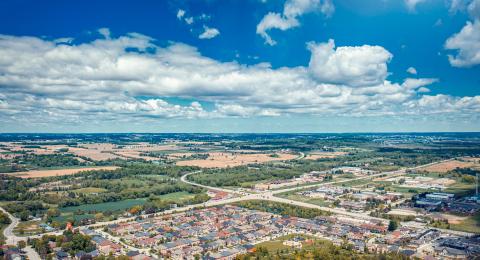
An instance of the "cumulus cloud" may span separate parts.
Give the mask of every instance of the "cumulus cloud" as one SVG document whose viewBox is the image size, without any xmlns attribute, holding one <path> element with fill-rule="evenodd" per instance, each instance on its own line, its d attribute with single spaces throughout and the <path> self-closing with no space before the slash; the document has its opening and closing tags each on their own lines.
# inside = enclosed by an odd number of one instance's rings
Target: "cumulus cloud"
<svg viewBox="0 0 480 260">
<path fill-rule="evenodd" d="M 335 47 L 333 40 L 326 43 L 310 43 L 311 61 L 308 66 L 273 68 L 267 63 L 246 65 L 235 62 L 223 62 L 203 56 L 195 47 L 180 43 L 173 43 L 164 47 L 156 45 L 154 39 L 137 33 L 131 33 L 117 38 L 102 38 L 79 44 L 60 44 L 54 39 L 0 35 L 0 119 L 4 122 L 29 122 L 71 124 L 82 122 L 151 120 L 158 118 L 201 118 L 271 116 L 298 114 L 365 116 L 374 115 L 424 114 L 444 112 L 461 114 L 479 112 L 480 97 L 447 97 L 425 96 L 426 88 L 436 79 L 406 79 L 400 84 L 388 80 L 387 63 L 393 56 L 381 46 L 355 46 Z M 449 110 L 432 104 L 448 98 Z M 172 99 L 194 100 L 189 104 L 176 104 Z M 202 103 L 211 104 L 208 109 Z"/>
<path fill-rule="evenodd" d="M 111 32 L 110 32 L 109 28 L 102 28 L 98 29 L 98 32 L 107 39 L 110 39 Z"/>
<path fill-rule="evenodd" d="M 417 70 L 413 67 L 409 67 L 407 70 L 407 72 L 413 75 L 416 75 L 417 74 Z"/>
<path fill-rule="evenodd" d="M 185 15 L 186 11 L 185 13 L 185 10 L 181 9 L 179 9 L 176 16 L 177 16 L 177 19 L 181 20 Z"/>
<path fill-rule="evenodd" d="M 312 43 L 308 43 L 308 48 L 312 53 L 309 65 L 309 69 L 313 76 L 321 82 L 325 82 L 339 84 L 343 84 L 356 87 L 363 86 L 368 86 L 381 84 L 386 78 L 388 74 L 387 67 L 387 63 L 392 59 L 393 55 L 381 46 L 371 46 L 367 45 L 352 47 L 341 47 L 335 48 L 334 40 L 330 39 L 327 43 L 322 43 L 318 44 Z"/>
<path fill-rule="evenodd" d="M 426 2 L 426 0 L 405 0 L 405 5 L 406 3 L 407 8 L 410 12 L 414 12 L 416 10 L 416 6 L 421 3 Z"/>
<path fill-rule="evenodd" d="M 199 39 L 210 39 L 214 38 L 220 34 L 219 30 L 215 28 L 210 28 L 206 26 L 204 26 L 204 32 L 199 35 Z"/>
<path fill-rule="evenodd" d="M 480 20 L 476 20 L 473 22 L 467 21 L 466 25 L 462 28 L 460 32 L 448 38 L 445 44 L 445 49 L 452 50 L 457 50 L 457 55 L 448 55 L 448 58 L 451 65 L 457 67 L 470 67 L 475 65 L 480 64 Z"/>
<path fill-rule="evenodd" d="M 300 24 L 298 17 L 306 13 L 315 12 L 320 12 L 328 17 L 334 12 L 334 6 L 331 0 L 287 0 L 284 5 L 283 14 L 270 12 L 264 16 L 257 26 L 256 33 L 260 35 L 265 39 L 265 43 L 271 45 L 275 45 L 276 43 L 267 32 L 272 29 L 278 29 L 284 31 L 299 26 Z"/>
<path fill-rule="evenodd" d="M 461 31 L 449 37 L 445 43 L 445 49 L 450 50 L 455 50 L 457 51 L 456 55 L 448 55 L 448 58 L 451 65 L 455 67 L 471 67 L 480 64 L 480 0 L 468 0 L 464 1 L 458 0 L 452 0 L 450 10 L 452 12 L 463 11 L 467 10 L 472 21 L 467 21 L 465 26 L 461 30 Z"/>
</svg>

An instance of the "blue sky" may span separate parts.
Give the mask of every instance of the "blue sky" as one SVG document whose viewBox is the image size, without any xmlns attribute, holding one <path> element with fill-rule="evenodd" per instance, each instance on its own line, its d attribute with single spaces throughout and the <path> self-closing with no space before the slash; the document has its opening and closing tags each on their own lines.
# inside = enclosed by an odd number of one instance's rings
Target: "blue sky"
<svg viewBox="0 0 480 260">
<path fill-rule="evenodd" d="M 480 131 L 480 0 L 338 0 L 154 1 L 47 1 L 7 0 L 0 2 L 0 106 L 0 132 L 307 132 Z"/>
</svg>

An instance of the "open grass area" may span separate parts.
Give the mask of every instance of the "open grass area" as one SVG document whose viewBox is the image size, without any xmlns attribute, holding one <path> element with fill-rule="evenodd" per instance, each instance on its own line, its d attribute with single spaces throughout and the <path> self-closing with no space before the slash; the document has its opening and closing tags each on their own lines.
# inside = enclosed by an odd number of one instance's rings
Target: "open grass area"
<svg viewBox="0 0 480 260">
<path fill-rule="evenodd" d="M 282 193 L 278 195 L 280 197 L 290 199 L 292 200 L 304 202 L 320 206 L 324 206 L 327 207 L 331 205 L 332 203 L 320 198 L 312 198 L 304 196 L 297 194 L 298 191 L 294 191 L 296 192 L 292 192 Z"/>
<path fill-rule="evenodd" d="M 196 195 L 186 192 L 173 192 L 175 193 L 164 194 L 166 195 L 155 196 L 158 198 L 169 201 L 180 201 L 193 198 Z"/>
<path fill-rule="evenodd" d="M 74 190 L 72 191 L 76 193 L 86 194 L 99 193 L 106 192 L 107 190 L 102 188 L 88 187 L 86 188 L 82 188 Z"/>
<path fill-rule="evenodd" d="M 39 227 L 40 221 L 23 221 L 18 224 L 18 226 L 14 229 L 14 233 L 21 236 L 24 235 L 29 235 L 41 233 L 43 231 L 42 228 Z"/>
<path fill-rule="evenodd" d="M 475 233 L 480 234 L 480 213 L 476 213 L 478 214 L 469 217 L 462 221 L 461 223 L 457 224 L 452 224 L 450 225 L 450 229 L 455 230 Z"/>
<path fill-rule="evenodd" d="M 79 206 L 74 206 L 70 207 L 60 208 L 61 213 L 82 211 L 87 212 L 100 212 L 111 211 L 111 212 L 123 210 L 128 209 L 134 206 L 139 205 L 143 205 L 146 201 L 145 197 L 141 199 L 130 199 L 121 201 L 101 203 L 95 204 L 87 204 Z"/>
<path fill-rule="evenodd" d="M 355 179 L 357 180 L 353 180 L 345 182 L 334 184 L 334 185 L 338 186 L 347 187 L 351 187 L 355 186 L 364 185 L 372 182 L 372 180 L 370 179 Z"/>
<path fill-rule="evenodd" d="M 0 225 L 0 244 L 4 243 L 2 242 L 5 241 L 5 238 L 3 234 L 4 229 L 9 225 L 1 224 Z"/>
<path fill-rule="evenodd" d="M 445 188 L 445 192 L 452 193 L 453 193 L 457 196 L 465 196 L 469 194 L 473 194 L 475 190 L 475 184 L 466 183 L 460 182 L 456 182 L 456 183 L 450 186 L 446 189 Z"/>
<path fill-rule="evenodd" d="M 262 247 L 267 249 L 272 254 L 277 252 L 278 251 L 291 249 L 291 247 L 283 244 L 284 241 L 293 240 L 291 239 L 296 239 L 300 241 L 303 240 L 302 244 L 302 248 L 308 249 L 310 247 L 312 248 L 317 245 L 322 245 L 325 243 L 330 243 L 329 241 L 302 234 L 292 234 L 284 236 L 278 238 L 274 240 L 263 242 L 255 246 L 258 248 Z M 306 243 L 305 241 L 309 241 L 311 243 Z"/>
</svg>

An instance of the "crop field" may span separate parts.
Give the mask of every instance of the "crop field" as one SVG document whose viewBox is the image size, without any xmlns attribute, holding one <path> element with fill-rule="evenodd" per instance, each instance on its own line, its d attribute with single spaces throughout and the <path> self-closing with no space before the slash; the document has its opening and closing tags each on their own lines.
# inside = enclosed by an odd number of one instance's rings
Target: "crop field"
<svg viewBox="0 0 480 260">
<path fill-rule="evenodd" d="M 277 156 L 273 154 L 260 153 L 250 154 L 235 153 L 219 152 L 212 152 L 214 153 L 209 153 L 209 157 L 206 159 L 201 159 L 178 161 L 176 164 L 180 166 L 197 166 L 203 168 L 222 168 L 231 167 L 250 164 L 257 163 L 263 163 L 272 161 L 276 161 L 291 160 L 297 157 L 295 154 L 281 153 L 276 154 Z"/>
<path fill-rule="evenodd" d="M 91 212 L 95 212 L 116 211 L 128 209 L 134 206 L 139 205 L 143 205 L 146 201 L 146 199 L 130 199 L 121 201 L 114 202 L 110 202 L 94 204 L 87 204 L 79 206 L 74 206 L 70 207 L 60 208 L 61 213 L 68 212 L 74 212 L 78 211 Z"/>
<path fill-rule="evenodd" d="M 435 172 L 444 173 L 453 170 L 457 168 L 464 168 L 471 167 L 475 165 L 475 163 L 470 161 L 466 161 L 452 160 L 453 161 L 449 161 L 436 164 L 427 167 L 421 168 L 419 169 L 429 172 Z"/>
<path fill-rule="evenodd" d="M 113 166 L 108 166 L 104 167 L 94 167 L 72 168 L 65 169 L 47 170 L 36 170 L 32 171 L 20 172 L 11 173 L 11 176 L 12 175 L 23 178 L 35 178 L 48 177 L 57 176 L 72 175 L 80 172 L 92 170 L 114 170 L 118 168 L 119 167 Z"/>
</svg>

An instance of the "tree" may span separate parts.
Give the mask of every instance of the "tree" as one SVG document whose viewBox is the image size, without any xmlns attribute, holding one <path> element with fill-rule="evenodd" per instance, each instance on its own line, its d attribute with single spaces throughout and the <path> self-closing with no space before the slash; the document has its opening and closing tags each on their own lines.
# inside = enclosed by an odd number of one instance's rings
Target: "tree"
<svg viewBox="0 0 480 260">
<path fill-rule="evenodd" d="M 60 210 L 57 208 L 49 208 L 47 211 L 47 216 L 48 218 L 60 216 Z"/>
<path fill-rule="evenodd" d="M 22 240 L 20 242 L 19 240 L 17 244 L 18 248 L 22 249 L 26 247 L 26 242 Z"/>
<path fill-rule="evenodd" d="M 397 229 L 398 227 L 398 222 L 394 220 L 390 220 L 388 227 L 388 228 L 389 231 L 393 231 Z"/>
</svg>

